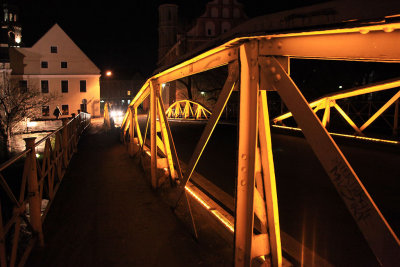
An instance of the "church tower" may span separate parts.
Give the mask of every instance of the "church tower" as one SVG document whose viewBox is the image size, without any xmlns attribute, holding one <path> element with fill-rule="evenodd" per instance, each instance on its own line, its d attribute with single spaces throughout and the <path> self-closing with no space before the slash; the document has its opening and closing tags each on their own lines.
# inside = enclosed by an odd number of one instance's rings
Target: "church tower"
<svg viewBox="0 0 400 267">
<path fill-rule="evenodd" d="M 19 22 L 19 10 L 17 6 L 11 5 L 5 3 L 5 4 L 2 5 L 1 28 L 1 32 L 6 32 L 8 37 L 8 45 L 11 47 L 18 47 L 22 45 L 22 28 Z"/>
<path fill-rule="evenodd" d="M 159 36 L 158 61 L 160 61 L 170 49 L 171 47 L 175 45 L 177 41 L 178 11 L 178 6 L 174 4 L 164 4 L 159 6 L 159 26 L 158 30 Z"/>
</svg>

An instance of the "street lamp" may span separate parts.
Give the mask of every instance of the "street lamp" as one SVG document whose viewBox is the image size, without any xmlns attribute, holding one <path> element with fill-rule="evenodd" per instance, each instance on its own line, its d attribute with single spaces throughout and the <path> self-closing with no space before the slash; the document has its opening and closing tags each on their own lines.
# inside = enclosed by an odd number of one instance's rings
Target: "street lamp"
<svg viewBox="0 0 400 267">
<path fill-rule="evenodd" d="M 112 72 L 109 70 L 107 71 L 106 72 L 106 76 L 108 77 L 112 76 Z"/>
</svg>

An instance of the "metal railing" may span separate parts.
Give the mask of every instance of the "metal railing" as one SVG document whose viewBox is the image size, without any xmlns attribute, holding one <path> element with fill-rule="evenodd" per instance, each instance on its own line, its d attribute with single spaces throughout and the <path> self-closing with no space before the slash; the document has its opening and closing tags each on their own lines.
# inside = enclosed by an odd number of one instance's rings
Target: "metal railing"
<svg viewBox="0 0 400 267">
<path fill-rule="evenodd" d="M 61 182 L 72 156 L 77 150 L 77 145 L 82 132 L 90 125 L 91 115 L 82 112 L 71 119 L 62 119 L 63 125 L 53 132 L 35 143 L 36 137 L 25 138 L 26 149 L 0 166 L 0 220 L 0 267 L 23 266 L 36 242 L 42 247 L 44 243 L 42 225 Z M 44 145 L 43 154 L 37 154 L 37 148 Z"/>
</svg>

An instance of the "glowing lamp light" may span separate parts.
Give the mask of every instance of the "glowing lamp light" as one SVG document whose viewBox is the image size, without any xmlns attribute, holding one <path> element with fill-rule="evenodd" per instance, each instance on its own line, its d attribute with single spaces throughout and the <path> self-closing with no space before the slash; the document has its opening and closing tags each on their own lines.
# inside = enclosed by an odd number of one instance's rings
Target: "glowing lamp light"
<svg viewBox="0 0 400 267">
<path fill-rule="evenodd" d="M 112 77 L 112 72 L 110 71 L 106 71 L 106 76 L 110 77 L 111 75 Z"/>
<path fill-rule="evenodd" d="M 111 111 L 110 114 L 110 116 L 114 118 L 121 117 L 123 115 L 122 111 Z"/>
<path fill-rule="evenodd" d="M 205 95 L 205 92 L 203 91 L 200 92 L 201 95 Z"/>
<path fill-rule="evenodd" d="M 37 122 L 33 121 L 27 121 L 27 127 L 33 127 L 37 125 Z"/>
<path fill-rule="evenodd" d="M 16 36 L 15 38 L 15 42 L 18 44 L 21 43 L 21 36 Z"/>
</svg>

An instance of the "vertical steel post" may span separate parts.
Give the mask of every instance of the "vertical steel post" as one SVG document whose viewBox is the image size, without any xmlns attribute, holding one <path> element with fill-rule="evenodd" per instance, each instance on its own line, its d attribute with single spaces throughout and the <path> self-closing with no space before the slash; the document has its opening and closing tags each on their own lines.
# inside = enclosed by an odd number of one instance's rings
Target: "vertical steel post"
<svg viewBox="0 0 400 267">
<path fill-rule="evenodd" d="M 129 145 L 129 154 L 132 158 L 134 155 L 134 126 L 135 122 L 134 111 L 134 107 L 132 106 L 129 107 L 130 111 L 130 119 L 129 132 L 130 136 Z"/>
<path fill-rule="evenodd" d="M 238 168 L 236 206 L 235 229 L 235 266 L 251 266 L 252 241 L 254 221 L 254 209 L 253 205 L 254 201 L 255 175 L 255 160 L 257 140 L 258 102 L 258 90 L 259 72 L 257 60 L 258 52 L 258 41 L 253 41 L 240 46 L 240 62 L 241 66 L 240 81 L 240 106 L 238 162 Z"/>
<path fill-rule="evenodd" d="M 66 168 L 68 164 L 68 138 L 69 140 L 68 132 L 68 128 L 67 126 L 68 120 L 67 118 L 63 118 L 62 121 L 63 126 L 62 137 L 62 143 L 63 155 L 63 159 L 64 167 Z"/>
<path fill-rule="evenodd" d="M 157 112 L 156 105 L 157 95 L 158 85 L 153 81 L 151 82 L 150 83 L 150 122 L 151 128 L 150 126 L 151 160 L 151 166 L 150 164 L 151 172 L 151 182 L 152 186 L 154 189 L 158 187 L 157 174 L 157 146 L 156 141 L 157 133 L 157 129 L 156 125 L 157 121 Z"/>
<path fill-rule="evenodd" d="M 44 246 L 44 241 L 42 229 L 41 216 L 41 199 L 39 193 L 38 181 L 37 172 L 36 162 L 35 141 L 36 137 L 32 137 L 28 138 L 23 138 L 26 143 L 26 148 L 31 150 L 30 151 L 27 156 L 26 164 L 29 164 L 28 173 L 27 173 L 29 205 L 30 222 L 35 233 L 37 234 L 39 243 L 40 246 Z"/>
</svg>

